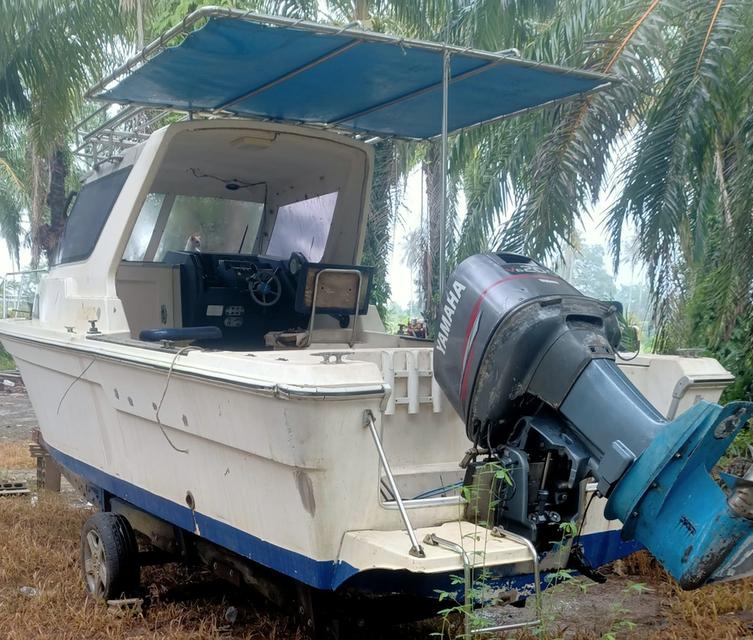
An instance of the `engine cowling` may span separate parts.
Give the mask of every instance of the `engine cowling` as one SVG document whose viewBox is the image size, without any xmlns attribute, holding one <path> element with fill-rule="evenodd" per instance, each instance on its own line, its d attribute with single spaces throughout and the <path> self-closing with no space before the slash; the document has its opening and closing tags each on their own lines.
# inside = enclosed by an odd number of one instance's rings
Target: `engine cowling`
<svg viewBox="0 0 753 640">
<path fill-rule="evenodd" d="M 709 581 L 745 574 L 752 570 L 753 478 L 730 478 L 726 494 L 710 476 L 710 470 L 753 413 L 751 403 L 733 403 L 724 407 L 703 401 L 672 422 L 667 422 L 616 367 L 615 353 L 620 337 L 617 305 L 588 298 L 547 268 L 525 256 L 509 253 L 475 255 L 461 263 L 446 285 L 434 355 L 434 375 L 452 405 L 465 422 L 467 435 L 484 461 L 469 464 L 466 482 L 473 482 L 476 474 L 490 459 L 506 466 L 513 480 L 512 487 L 490 486 L 487 491 L 497 524 L 529 537 L 541 550 L 550 547 L 559 536 L 558 524 L 582 513 L 580 483 L 589 476 L 597 481 L 599 494 L 608 498 L 606 516 L 623 521 L 623 536 L 646 545 L 682 585 L 690 589 Z"/>
</svg>

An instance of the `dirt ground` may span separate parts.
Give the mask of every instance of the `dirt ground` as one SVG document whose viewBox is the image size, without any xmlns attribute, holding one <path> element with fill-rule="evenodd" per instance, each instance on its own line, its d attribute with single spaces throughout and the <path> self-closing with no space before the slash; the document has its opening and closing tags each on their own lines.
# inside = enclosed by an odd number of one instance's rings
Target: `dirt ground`
<svg viewBox="0 0 753 640">
<path fill-rule="evenodd" d="M 206 572 L 172 565 L 142 569 L 143 605 L 135 610 L 112 610 L 87 598 L 78 566 L 80 528 L 90 510 L 66 492 L 62 495 L 45 493 L 0 499 L 0 639 L 7 640 L 57 639 L 64 640 L 129 638 L 163 640 L 232 638 L 291 640 L 304 637 L 291 618 L 251 594 L 215 580 Z M 574 640 L 606 640 L 648 638 L 658 640 L 753 638 L 753 579 L 712 586 L 693 592 L 681 592 L 644 552 L 608 567 L 608 582 L 599 584 L 577 577 L 544 592 L 544 626 L 535 633 L 521 631 L 504 637 L 519 640 L 567 638 Z M 34 490 L 34 464 L 27 451 L 30 432 L 35 425 L 34 415 L 21 384 L 0 387 L 0 481 L 12 478 L 27 481 Z M 440 619 L 415 625 L 378 631 L 365 628 L 352 637 L 398 640 L 404 638 L 455 637 Z M 533 613 L 530 599 L 526 608 L 495 607 L 490 614 L 495 623 L 529 620 Z"/>
<path fill-rule="evenodd" d="M 14 375 L 0 373 L 0 443 L 7 442 L 27 442 L 30 435 L 31 429 L 36 426 L 36 418 L 26 395 L 21 378 Z M 4 386 L 3 380 L 15 386 Z"/>
</svg>

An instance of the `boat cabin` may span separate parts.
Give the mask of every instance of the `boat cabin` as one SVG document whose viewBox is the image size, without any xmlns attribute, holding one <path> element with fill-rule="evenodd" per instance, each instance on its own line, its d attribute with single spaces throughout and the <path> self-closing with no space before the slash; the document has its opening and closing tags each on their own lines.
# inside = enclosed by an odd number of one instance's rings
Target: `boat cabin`
<svg viewBox="0 0 753 640">
<path fill-rule="evenodd" d="M 116 258 L 115 285 L 131 337 L 142 341 L 195 340 L 215 347 L 252 349 L 304 345 L 310 341 L 309 329 L 328 329 L 337 342 L 351 343 L 357 296 L 361 296 L 357 313 L 367 315 L 373 269 L 360 265 L 372 155 L 370 146 L 332 133 L 308 132 L 282 125 L 234 120 L 199 120 L 171 125 L 148 143 L 130 148 L 120 161 L 105 163 L 88 178 L 72 207 L 53 272 L 62 274 L 82 261 L 93 262 L 99 237 L 121 238 L 113 248 Z M 314 305 L 318 315 L 316 327 L 310 322 Z"/>
<path fill-rule="evenodd" d="M 599 74 L 563 69 L 523 60 L 510 53 L 491 53 L 362 31 L 208 8 L 196 13 L 191 24 L 209 20 L 174 47 L 165 46 L 188 25 L 161 38 L 90 90 L 88 96 L 107 103 L 98 114 L 106 121 L 85 134 L 77 151 L 94 166 L 72 208 L 55 263 L 41 287 L 38 313 L 41 321 L 142 343 L 191 342 L 222 349 L 300 348 L 314 343 L 397 347 L 408 339 L 387 335 L 370 299 L 374 269 L 361 263 L 373 160 L 370 141 L 386 138 L 428 140 L 549 103 L 585 94 L 611 84 L 612 79 Z M 155 123 L 167 112 L 169 125 L 152 133 Z"/>
</svg>

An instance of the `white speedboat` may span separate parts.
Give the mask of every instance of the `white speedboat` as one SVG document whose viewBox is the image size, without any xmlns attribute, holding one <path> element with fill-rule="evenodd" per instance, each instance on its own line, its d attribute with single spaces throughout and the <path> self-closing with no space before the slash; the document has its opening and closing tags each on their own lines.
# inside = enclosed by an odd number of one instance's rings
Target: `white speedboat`
<svg viewBox="0 0 753 640">
<path fill-rule="evenodd" d="M 550 449 L 538 435 L 538 453 L 496 430 L 479 407 L 479 397 L 498 398 L 491 348 L 482 349 L 483 322 L 509 317 L 484 306 L 496 284 L 484 285 L 490 264 L 516 281 L 515 310 L 530 298 L 552 310 L 565 299 L 587 300 L 554 274 L 520 255 L 477 256 L 468 281 L 457 274 L 449 281 L 438 343 L 388 334 L 370 300 L 373 270 L 361 264 L 376 136 L 425 139 L 607 87 L 610 78 L 531 63 L 512 57 L 226 10 L 198 11 L 94 89 L 95 97 L 122 108 L 85 138 L 81 148 L 93 165 L 71 209 L 57 259 L 41 282 L 33 318 L 0 322 L 1 339 L 22 372 L 47 448 L 101 510 L 84 528 L 82 557 L 88 588 L 106 598 L 131 590 L 139 576 L 133 529 L 167 554 L 201 558 L 223 576 L 256 586 L 280 601 L 295 592 L 305 605 L 327 593 L 400 594 L 431 598 L 439 588 L 463 592 L 449 577 L 467 570 L 466 593 L 481 565 L 489 570 L 492 584 L 531 593 L 540 587 L 539 571 L 564 567 L 574 546 L 581 571 L 603 564 L 649 542 L 637 533 L 620 539 L 621 522 L 603 517 L 617 478 L 593 448 L 569 467 L 570 445 L 593 441 L 576 430 Z M 732 377 L 712 359 L 641 355 L 618 366 L 655 409 L 640 409 L 659 424 L 704 400 L 714 402 Z M 523 451 L 530 468 L 517 482 L 517 499 L 490 483 L 504 507 L 490 506 L 491 520 L 470 509 L 468 488 L 478 485 L 483 465 L 509 459 L 512 450 Z M 605 362 L 614 364 L 613 307 L 591 300 L 568 325 L 593 322 Z M 530 400 L 548 397 L 513 375 L 516 399 L 493 424 L 543 414 Z M 580 423 L 568 404 L 551 401 L 550 417 L 569 427 Z M 190 114 L 148 135 L 142 129 L 165 111 Z M 642 452 L 623 437 L 621 472 Z M 573 520 L 582 525 L 576 544 L 561 533 L 558 523 Z M 550 338 L 517 344 L 514 354 L 533 353 Z M 469 328 L 460 319 L 466 301 L 476 302 Z M 602 395 L 611 394 L 615 378 L 607 376 Z M 184 38 L 179 46 L 165 48 L 176 35 Z M 208 22 L 185 36 L 200 19 Z M 462 382 L 452 379 L 462 364 Z"/>
</svg>

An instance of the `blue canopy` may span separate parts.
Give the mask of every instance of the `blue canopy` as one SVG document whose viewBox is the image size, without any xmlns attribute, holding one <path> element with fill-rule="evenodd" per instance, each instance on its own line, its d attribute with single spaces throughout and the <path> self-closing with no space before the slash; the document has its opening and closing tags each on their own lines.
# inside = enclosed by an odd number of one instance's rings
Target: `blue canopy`
<svg viewBox="0 0 753 640">
<path fill-rule="evenodd" d="M 119 70 L 109 80 L 120 78 L 118 83 L 95 95 L 99 99 L 114 102 L 195 111 L 210 111 L 278 121 L 326 125 L 359 133 L 415 139 L 428 139 L 441 134 L 443 61 L 444 51 L 451 53 L 448 110 L 448 131 L 454 131 L 595 90 L 611 83 L 606 76 L 527 62 L 515 57 L 400 39 L 358 30 L 346 30 L 278 19 L 275 24 L 252 21 L 247 14 L 239 17 L 211 17 L 204 27 L 187 35 L 178 46 L 167 48 L 125 75 L 144 55 Z"/>
</svg>

